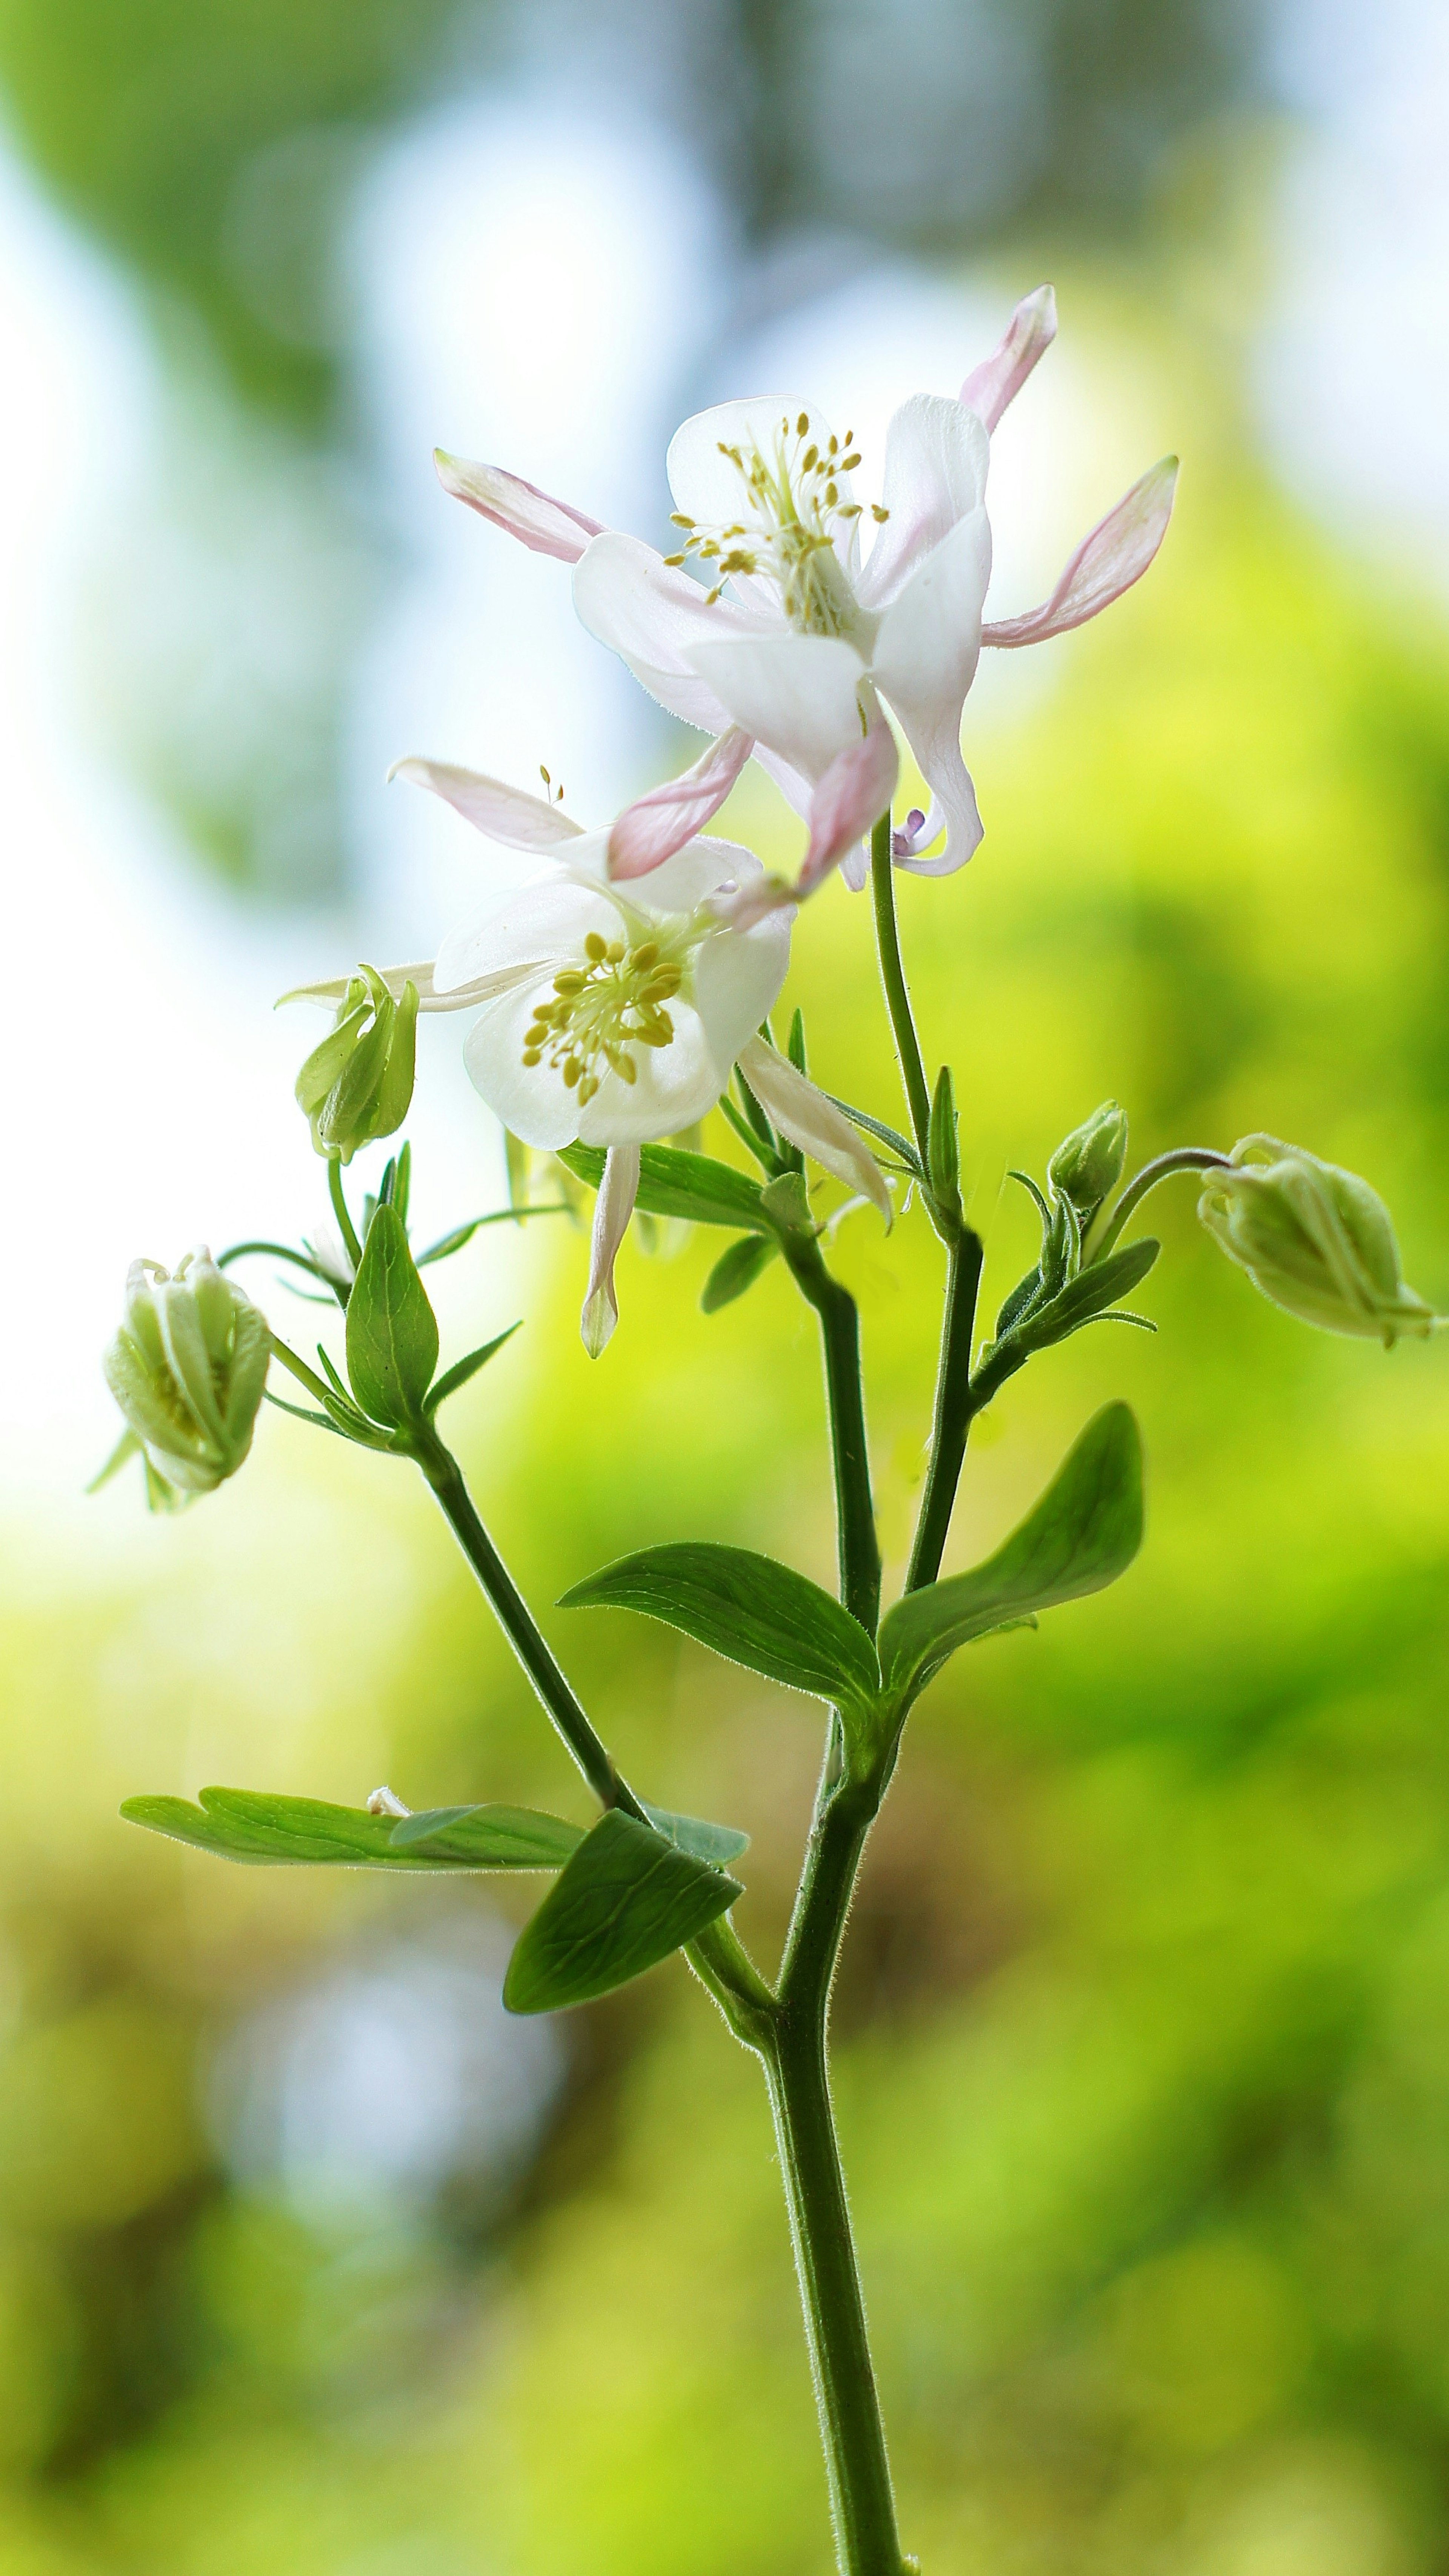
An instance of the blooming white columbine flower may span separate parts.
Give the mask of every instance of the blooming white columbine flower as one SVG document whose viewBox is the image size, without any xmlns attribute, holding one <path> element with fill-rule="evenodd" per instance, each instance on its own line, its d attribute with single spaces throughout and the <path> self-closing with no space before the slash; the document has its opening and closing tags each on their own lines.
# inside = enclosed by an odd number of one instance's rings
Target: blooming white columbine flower
<svg viewBox="0 0 1449 2576">
<path fill-rule="evenodd" d="M 702 1118 L 723 1093 L 737 1059 L 767 1052 L 755 1034 L 778 995 L 788 964 L 792 914 L 773 910 L 743 929 L 720 919 L 719 899 L 748 892 L 764 878 L 759 860 L 737 843 L 691 834 L 686 818 L 728 792 L 718 761 L 704 790 L 697 771 L 676 784 L 672 802 L 653 809 L 668 852 L 638 884 L 614 884 L 608 874 L 609 829 L 586 832 L 556 805 L 465 769 L 409 758 L 393 771 L 445 798 L 490 840 L 530 856 L 529 875 L 502 884 L 443 938 L 435 963 L 387 970 L 381 980 L 395 993 L 411 980 L 422 1012 L 474 1010 L 463 1058 L 475 1087 L 509 1130 L 529 1146 L 556 1151 L 575 1142 L 606 1148 L 582 1331 L 592 1355 L 603 1349 L 617 1319 L 612 1267 L 639 1189 L 639 1145 L 676 1133 Z M 836 1176 L 871 1195 L 889 1220 L 890 1205 L 879 1170 L 844 1117 L 810 1084 L 791 1096 L 778 1122 Z M 333 1000 L 345 987 L 337 983 L 303 988 L 311 999 Z"/>
<path fill-rule="evenodd" d="M 889 805 L 899 766 L 887 708 L 904 734 L 933 799 L 892 837 L 897 863 L 923 874 L 949 874 L 971 856 L 983 831 L 959 744 L 962 713 L 983 643 L 1008 649 L 1044 640 L 1096 616 L 1146 571 L 1166 531 L 1177 465 L 1168 458 L 1142 478 L 1075 551 L 1048 601 L 1023 616 L 982 624 L 992 553 L 984 500 L 991 432 L 1056 333 L 1055 298 L 1046 286 L 1019 304 L 999 348 L 964 380 L 959 399 L 917 394 L 898 409 L 887 432 L 881 501 L 867 514 L 853 493 L 860 454 L 808 405 L 774 396 L 720 405 L 687 421 L 672 440 L 667 462 L 682 545 L 669 558 L 496 469 L 438 456 L 444 486 L 533 549 L 573 563 L 578 614 L 672 714 L 758 756 L 812 827 L 800 879 L 781 899 L 803 896 L 842 858 L 853 883 L 864 879 L 860 837 Z M 614 875 L 647 869 L 656 821 L 647 804 L 620 817 L 611 842 Z M 760 887 L 743 898 L 741 915 L 770 896 Z M 710 577 L 708 590 L 685 569 L 690 558 Z M 875 540 L 862 561 L 860 534 L 869 525 Z"/>
</svg>

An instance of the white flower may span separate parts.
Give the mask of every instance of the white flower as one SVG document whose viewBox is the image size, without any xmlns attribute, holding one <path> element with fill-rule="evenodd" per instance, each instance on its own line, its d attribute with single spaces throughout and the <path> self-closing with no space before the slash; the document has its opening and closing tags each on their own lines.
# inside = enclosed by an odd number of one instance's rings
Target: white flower
<svg viewBox="0 0 1449 2576">
<path fill-rule="evenodd" d="M 971 857 L 983 830 L 960 748 L 961 717 L 982 644 L 1016 648 L 1063 632 L 1097 614 L 1145 572 L 1163 537 L 1172 505 L 1176 460 L 1153 467 L 1082 543 L 1047 602 L 1024 616 L 982 625 L 992 555 L 985 497 L 991 431 L 1056 333 L 1053 291 L 1045 286 L 1020 304 L 998 349 L 966 378 L 959 399 L 917 394 L 897 411 L 887 433 L 881 501 L 867 515 L 853 494 L 859 454 L 808 405 L 774 395 L 720 406 L 689 419 L 672 440 L 667 463 L 682 546 L 669 558 L 496 470 L 439 456 L 444 485 L 532 548 L 572 562 L 579 616 L 672 714 L 717 736 L 744 735 L 812 829 L 795 896 L 806 893 L 842 858 L 853 881 L 863 878 L 860 837 L 889 805 L 898 766 L 888 707 L 932 792 L 930 813 L 914 812 L 892 842 L 899 863 L 920 873 L 947 874 Z M 612 858 L 618 876 L 649 865 L 630 810 L 615 828 Z M 708 590 L 684 568 L 690 557 L 709 575 Z M 862 561 L 861 529 L 875 537 Z M 939 856 L 923 855 L 945 833 Z"/>
<path fill-rule="evenodd" d="M 639 1145 L 690 1127 L 715 1105 L 778 995 L 788 963 L 793 913 L 774 909 L 744 929 L 721 920 L 718 902 L 757 887 L 765 872 L 749 850 L 721 839 L 679 835 L 710 794 L 716 806 L 728 790 L 718 762 L 703 793 L 696 772 L 675 784 L 661 836 L 676 843 L 641 882 L 622 885 L 608 877 L 608 829 L 586 833 L 556 806 L 474 772 L 413 758 L 393 771 L 443 796 L 490 840 L 527 854 L 532 865 L 521 883 L 517 868 L 444 937 L 434 964 L 388 970 L 381 979 L 394 991 L 408 977 L 418 986 L 421 1011 L 474 1010 L 463 1057 L 475 1087 L 511 1133 L 535 1148 L 554 1151 L 578 1142 L 607 1149 L 596 1211 L 593 1264 L 582 1329 L 590 1351 L 601 1350 L 616 1320 L 611 1268 L 639 1187 Z M 879 1172 L 840 1113 L 809 1085 L 807 1149 L 890 1212 Z M 331 999 L 341 986 L 305 987 L 310 998 Z"/>
</svg>

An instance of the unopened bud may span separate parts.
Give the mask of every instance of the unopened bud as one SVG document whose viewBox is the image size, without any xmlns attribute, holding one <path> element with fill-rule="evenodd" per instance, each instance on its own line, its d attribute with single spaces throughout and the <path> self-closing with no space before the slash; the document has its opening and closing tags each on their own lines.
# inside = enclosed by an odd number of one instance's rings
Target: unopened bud
<svg viewBox="0 0 1449 2576">
<path fill-rule="evenodd" d="M 1329 1331 L 1381 1339 L 1387 1349 L 1401 1336 L 1427 1337 L 1441 1320 L 1402 1280 L 1397 1245 L 1388 1209 L 1364 1180 L 1267 1135 L 1252 1135 L 1234 1146 L 1230 1167 L 1212 1170 L 1199 1203 L 1198 1216 L 1229 1256 L 1245 1269 L 1263 1294 L 1297 1318 Z"/>
<path fill-rule="evenodd" d="M 173 1277 L 155 1263 L 136 1261 L 128 1273 L 125 1320 L 103 1358 L 107 1383 L 154 1475 L 186 1495 L 212 1491 L 242 1465 L 249 1450 L 267 1376 L 270 1340 L 264 1317 L 201 1247 L 183 1259 Z"/>
<path fill-rule="evenodd" d="M 1119 1179 L 1125 1162 L 1128 1140 L 1128 1117 L 1115 1100 L 1107 1100 L 1059 1145 L 1048 1163 L 1048 1179 L 1056 1196 L 1069 1202 L 1084 1229 Z"/>
<path fill-rule="evenodd" d="M 364 965 L 347 985 L 333 1029 L 309 1055 L 296 1081 L 296 1098 L 310 1122 L 315 1151 L 346 1164 L 360 1147 L 396 1132 L 406 1116 L 413 1093 L 418 990 L 409 980 L 396 1000 L 376 970 Z"/>
</svg>

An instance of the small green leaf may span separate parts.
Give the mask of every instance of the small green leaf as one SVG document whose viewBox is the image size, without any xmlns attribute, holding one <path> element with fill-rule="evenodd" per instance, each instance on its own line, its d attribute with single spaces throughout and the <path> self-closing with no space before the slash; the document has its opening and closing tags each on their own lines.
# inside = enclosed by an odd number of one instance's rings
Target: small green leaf
<svg viewBox="0 0 1449 2576">
<path fill-rule="evenodd" d="M 412 1257 L 402 1221 L 394 1205 L 379 1203 L 371 1223 L 347 1309 L 346 1346 L 349 1377 L 358 1402 L 373 1419 L 392 1428 L 408 1428 L 419 1421 L 438 1358 L 438 1327 Z"/>
<path fill-rule="evenodd" d="M 789 1686 L 830 1701 L 870 1702 L 880 1686 L 875 1650 L 863 1627 L 831 1596 L 799 1573 L 765 1556 L 734 1547 L 700 1542 L 665 1545 L 636 1553 L 593 1575 L 561 1596 L 560 1606 L 611 1606 L 636 1610 L 677 1628 L 723 1656 Z"/>
<path fill-rule="evenodd" d="M 250 1864 L 329 1865 L 414 1869 L 560 1869 L 583 1839 L 578 1829 L 552 1816 L 498 1806 L 443 1812 L 450 1820 L 422 1850 L 396 1847 L 393 1817 L 309 1799 L 215 1787 L 201 1790 L 199 1805 L 171 1796 L 140 1796 L 125 1801 L 120 1812 L 125 1819 L 228 1859 Z"/>
<path fill-rule="evenodd" d="M 1141 1441 L 1135 1419 L 1127 1405 L 1115 1402 L 1098 1413 L 1088 1425 L 1033 1510 L 993 1558 L 980 1567 L 906 1595 L 883 1620 L 879 1643 L 887 1689 L 895 1696 L 912 1698 L 960 1645 L 1050 1607 L 1105 1588 L 1128 1568 L 1140 1547 L 1143 1522 Z"/>
<path fill-rule="evenodd" d="M 769 1231 L 769 1219 L 761 1209 L 759 1185 L 731 1166 L 679 1147 L 646 1143 L 641 1150 L 641 1176 L 636 1206 L 650 1214 L 761 1232 Z M 557 1157 L 577 1178 L 596 1190 L 603 1174 L 604 1149 L 578 1144 L 563 1149 Z"/>
<path fill-rule="evenodd" d="M 679 1849 L 714 1866 L 723 1866 L 741 1856 L 749 1847 L 750 1836 L 742 1831 L 704 1820 L 659 1809 L 645 1802 L 645 1812 L 654 1828 Z"/>
<path fill-rule="evenodd" d="M 476 1804 L 417 1812 L 391 1825 L 390 1848 L 394 1854 L 414 1852 L 420 1857 L 500 1870 L 560 1869 L 584 1840 L 582 1829 L 547 1813 L 491 1804 Z"/>
<path fill-rule="evenodd" d="M 1028 1350 L 1046 1347 L 1061 1340 L 1115 1306 L 1136 1287 L 1154 1265 L 1161 1247 L 1157 1239 L 1145 1238 L 1110 1253 L 1103 1259 L 1080 1270 L 1048 1301 L 1029 1313 L 1011 1329 Z"/>
<path fill-rule="evenodd" d="M 504 2006 L 519 2015 L 555 2010 L 604 1994 L 647 1970 L 700 1933 L 744 1892 L 736 1881 L 618 1809 L 608 1810 L 578 1849 L 516 1945 L 503 1986 Z"/>
<path fill-rule="evenodd" d="M 715 1313 L 745 1293 L 762 1274 L 779 1252 L 779 1240 L 776 1236 L 747 1235 L 731 1245 L 712 1268 L 701 1293 L 700 1306 L 706 1314 Z"/>
<path fill-rule="evenodd" d="M 428 1392 L 423 1410 L 431 1418 L 442 1403 L 463 1387 L 504 1345 L 520 1327 L 521 1320 L 452 1365 Z"/>
</svg>

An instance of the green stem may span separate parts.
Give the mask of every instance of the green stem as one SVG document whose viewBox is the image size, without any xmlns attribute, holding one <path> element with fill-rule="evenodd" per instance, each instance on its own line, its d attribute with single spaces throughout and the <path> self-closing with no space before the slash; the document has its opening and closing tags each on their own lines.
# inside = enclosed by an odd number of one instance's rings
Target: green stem
<svg viewBox="0 0 1449 2576">
<path fill-rule="evenodd" d="M 418 1434 L 412 1451 L 539 1699 L 602 1807 L 618 1807 L 641 1823 L 649 1821 L 643 1805 L 619 1771 L 548 1646 L 478 1515 L 457 1462 L 432 1430 Z M 774 1998 L 727 1919 L 720 1919 L 687 1946 L 687 1955 L 738 2036 L 753 2048 L 761 2046 L 774 2012 Z"/>
<path fill-rule="evenodd" d="M 861 1854 L 879 1802 L 880 1785 L 851 1782 L 832 1787 L 828 1758 L 780 1980 L 778 2017 L 764 2057 L 783 2173 L 825 2455 L 841 2576 L 902 2576 L 903 2566 L 887 2452 L 829 2087 L 827 2040 L 830 1991 Z"/>
<path fill-rule="evenodd" d="M 1112 1250 L 1137 1207 L 1160 1181 L 1176 1173 L 1232 1168 L 1230 1158 L 1212 1149 L 1184 1148 L 1167 1152 L 1145 1165 L 1123 1192 L 1109 1218 L 1104 1211 L 1095 1219 L 1082 1248 L 1083 1265 L 1097 1262 Z"/>
<path fill-rule="evenodd" d="M 328 1156 L 328 1186 L 331 1203 L 339 1225 L 345 1249 L 355 1274 L 361 1263 L 362 1251 L 347 1205 L 341 1177 L 341 1165 L 337 1156 Z"/>
<path fill-rule="evenodd" d="M 923 1168 L 928 1164 L 930 1097 L 910 1002 L 899 940 L 891 849 L 891 819 L 888 811 L 877 821 L 872 834 L 871 872 L 875 923 L 881 974 L 914 1137 Z"/>
<path fill-rule="evenodd" d="M 818 1316 L 821 1328 L 836 1506 L 840 1592 L 845 1606 L 873 1636 L 878 1622 L 882 1568 L 871 1487 L 860 1352 L 858 1312 L 852 1294 L 829 1272 L 815 1238 L 791 1236 L 784 1245 L 785 1259 L 801 1291 Z"/>
<path fill-rule="evenodd" d="M 935 1395 L 929 1463 L 906 1580 L 907 1592 L 931 1584 L 937 1579 L 974 1411 L 971 1383 L 971 1355 L 975 1313 L 983 1260 L 982 1240 L 970 1229 L 963 1227 L 949 1247 L 947 1283 Z"/>
</svg>

